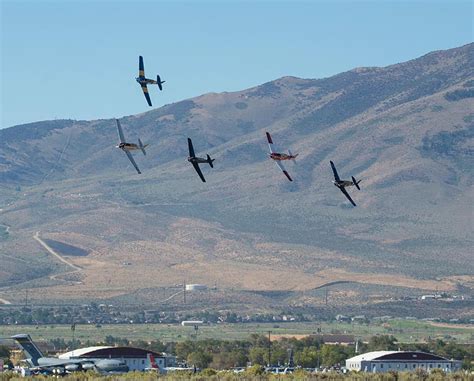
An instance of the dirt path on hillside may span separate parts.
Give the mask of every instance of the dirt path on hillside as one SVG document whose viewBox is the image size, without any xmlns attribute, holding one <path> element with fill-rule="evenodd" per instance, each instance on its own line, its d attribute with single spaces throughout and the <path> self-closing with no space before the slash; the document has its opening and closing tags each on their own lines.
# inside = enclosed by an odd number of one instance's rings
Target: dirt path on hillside
<svg viewBox="0 0 474 381">
<path fill-rule="evenodd" d="M 39 233 L 41 232 L 37 231 L 33 237 L 43 248 L 60 261 L 73 269 L 73 271 L 58 274 L 50 276 L 50 279 L 54 280 L 58 280 L 59 276 L 63 276 L 72 274 L 78 272 L 82 271 L 82 268 L 74 264 L 65 258 L 55 251 L 45 242 L 40 238 Z M 70 280 L 68 282 L 76 284 L 82 284 L 82 282 Z M 59 279 L 60 280 L 65 280 Z"/>
<path fill-rule="evenodd" d="M 460 329 L 467 329 L 472 330 L 474 329 L 474 325 L 472 324 L 456 324 L 446 323 L 430 322 L 430 326 L 431 325 L 435 327 L 445 328 Z"/>
</svg>

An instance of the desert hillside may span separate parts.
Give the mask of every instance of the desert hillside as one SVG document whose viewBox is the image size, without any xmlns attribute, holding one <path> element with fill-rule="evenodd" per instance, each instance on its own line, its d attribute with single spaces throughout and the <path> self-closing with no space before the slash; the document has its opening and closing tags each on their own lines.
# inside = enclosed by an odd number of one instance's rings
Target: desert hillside
<svg viewBox="0 0 474 381">
<path fill-rule="evenodd" d="M 434 52 L 413 60 L 385 67 L 359 68 L 325 79 L 283 78 L 234 93 L 207 94 L 120 119 L 128 141 L 150 143 L 147 156 L 134 154 L 143 174 L 138 176 L 124 154 L 115 148 L 118 139 L 114 120 L 75 121 L 71 120 L 43 121 L 0 130 L 0 298 L 13 302 L 21 300 L 23 289 L 33 289 L 32 298 L 41 302 L 96 299 L 157 302 L 160 290 L 182 283 L 202 283 L 240 295 L 243 304 L 259 306 L 272 303 L 272 292 L 291 292 L 292 303 L 315 304 L 321 302 L 310 291 L 332 282 L 356 282 L 357 287 L 334 287 L 341 303 L 352 303 L 369 289 L 374 293 L 405 295 L 435 290 L 473 295 L 473 234 L 474 43 L 454 49 Z M 270 131 L 277 146 L 299 154 L 296 164 L 285 164 L 295 181 L 291 184 L 268 158 L 265 131 Z M 333 185 L 329 159 L 335 162 L 342 178 L 362 179 L 361 190 L 348 189 L 358 206 L 354 209 Z M 187 160 L 187 137 L 192 137 L 197 154 L 209 154 L 216 160 L 214 169 L 202 166 L 207 183 L 202 183 Z M 215 304 L 224 301 L 226 293 L 216 293 Z"/>
</svg>

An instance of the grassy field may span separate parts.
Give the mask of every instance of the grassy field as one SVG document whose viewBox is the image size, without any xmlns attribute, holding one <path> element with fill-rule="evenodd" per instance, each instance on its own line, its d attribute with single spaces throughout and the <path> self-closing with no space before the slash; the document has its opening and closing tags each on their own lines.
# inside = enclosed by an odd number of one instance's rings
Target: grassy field
<svg viewBox="0 0 474 381">
<path fill-rule="evenodd" d="M 342 334 L 350 334 L 362 340 L 367 340 L 372 336 L 379 334 L 392 334 L 401 342 L 407 343 L 422 342 L 430 338 L 441 338 L 445 340 L 455 340 L 460 343 L 474 343 L 474 326 L 447 326 L 439 327 L 426 322 L 399 320 L 393 320 L 384 323 L 375 324 L 317 323 L 299 323 L 225 324 L 199 326 L 197 333 L 197 339 L 209 338 L 235 340 L 248 338 L 253 333 L 263 334 L 267 335 L 269 330 L 274 338 L 285 336 L 301 336 L 315 333 L 319 327 L 323 334 L 337 333 Z M 194 328 L 189 326 L 161 324 L 151 324 L 131 325 L 104 325 L 98 329 L 95 325 L 76 325 L 75 337 L 82 341 L 90 340 L 99 342 L 109 335 L 126 338 L 130 340 L 159 340 L 163 342 L 182 341 L 191 338 L 195 333 Z M 69 325 L 39 326 L 30 326 L 0 326 L 0 337 L 8 337 L 14 334 L 23 333 L 28 333 L 36 340 L 45 340 L 62 337 L 67 340 L 73 337 Z"/>
</svg>

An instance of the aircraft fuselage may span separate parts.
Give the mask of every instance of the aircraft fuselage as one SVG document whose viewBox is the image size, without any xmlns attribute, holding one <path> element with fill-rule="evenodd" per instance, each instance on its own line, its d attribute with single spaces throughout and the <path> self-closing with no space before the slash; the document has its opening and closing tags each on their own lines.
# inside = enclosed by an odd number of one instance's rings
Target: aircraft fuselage
<svg viewBox="0 0 474 381">
<path fill-rule="evenodd" d="M 281 161 L 286 160 L 290 160 L 295 159 L 297 155 L 290 155 L 283 153 L 278 153 L 272 152 L 274 153 L 270 153 L 269 156 L 271 159 Z"/>
<path fill-rule="evenodd" d="M 48 358 L 38 358 L 38 365 L 34 367 L 39 369 L 44 368 L 63 368 L 64 370 L 69 372 L 74 371 L 80 371 L 94 369 L 104 372 L 126 372 L 130 369 L 123 360 L 115 359 L 88 359 L 74 358 L 70 359 Z"/>
<path fill-rule="evenodd" d="M 354 186 L 355 184 L 351 181 L 344 180 L 336 181 L 338 180 L 333 180 L 333 184 L 338 187 L 340 188 L 343 187 Z"/>
<path fill-rule="evenodd" d="M 152 84 L 157 84 L 157 81 L 152 79 L 148 79 L 143 77 L 136 77 L 136 81 L 141 85 Z"/>
<path fill-rule="evenodd" d="M 208 159 L 203 158 L 199 157 L 188 157 L 188 162 L 195 163 L 207 163 L 209 162 Z"/>
<path fill-rule="evenodd" d="M 140 148 L 137 144 L 131 143 L 121 143 L 115 147 L 123 150 L 124 151 L 128 151 L 139 150 Z"/>
</svg>

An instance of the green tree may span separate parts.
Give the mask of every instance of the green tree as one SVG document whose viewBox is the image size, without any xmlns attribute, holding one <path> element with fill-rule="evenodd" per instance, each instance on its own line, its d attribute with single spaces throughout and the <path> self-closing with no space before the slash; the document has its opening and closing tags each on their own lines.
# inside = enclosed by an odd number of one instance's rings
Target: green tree
<svg viewBox="0 0 474 381">
<path fill-rule="evenodd" d="M 379 336 L 374 336 L 370 338 L 368 345 L 368 351 L 389 350 L 397 350 L 398 346 L 397 341 L 395 337 L 391 335 L 390 336 L 386 335 L 383 335 Z"/>
<path fill-rule="evenodd" d="M 187 340 L 187 341 L 176 343 L 175 349 L 175 353 L 177 357 L 183 359 L 187 359 L 188 355 L 192 352 L 196 350 L 196 348 L 195 344 L 191 341 Z"/>
<path fill-rule="evenodd" d="M 268 350 L 264 348 L 260 347 L 252 347 L 249 352 L 249 360 L 252 364 L 265 365 L 268 363 Z"/>
<path fill-rule="evenodd" d="M 343 363 L 348 357 L 341 345 L 332 345 L 324 344 L 321 348 L 320 352 L 322 365 L 327 366 L 331 366 Z"/>
<path fill-rule="evenodd" d="M 316 347 L 307 347 L 302 350 L 295 353 L 294 357 L 295 361 L 296 364 L 304 368 L 315 367 L 319 365 L 319 355 L 318 351 Z"/>
<path fill-rule="evenodd" d="M 188 365 L 195 366 L 201 369 L 204 369 L 209 367 L 209 365 L 213 359 L 213 356 L 209 353 L 202 351 L 194 351 L 196 352 L 191 352 L 187 357 L 187 361 Z"/>
<path fill-rule="evenodd" d="M 11 358 L 10 357 L 10 349 L 8 347 L 4 346 L 0 346 L 0 358 L 7 359 Z"/>
</svg>

